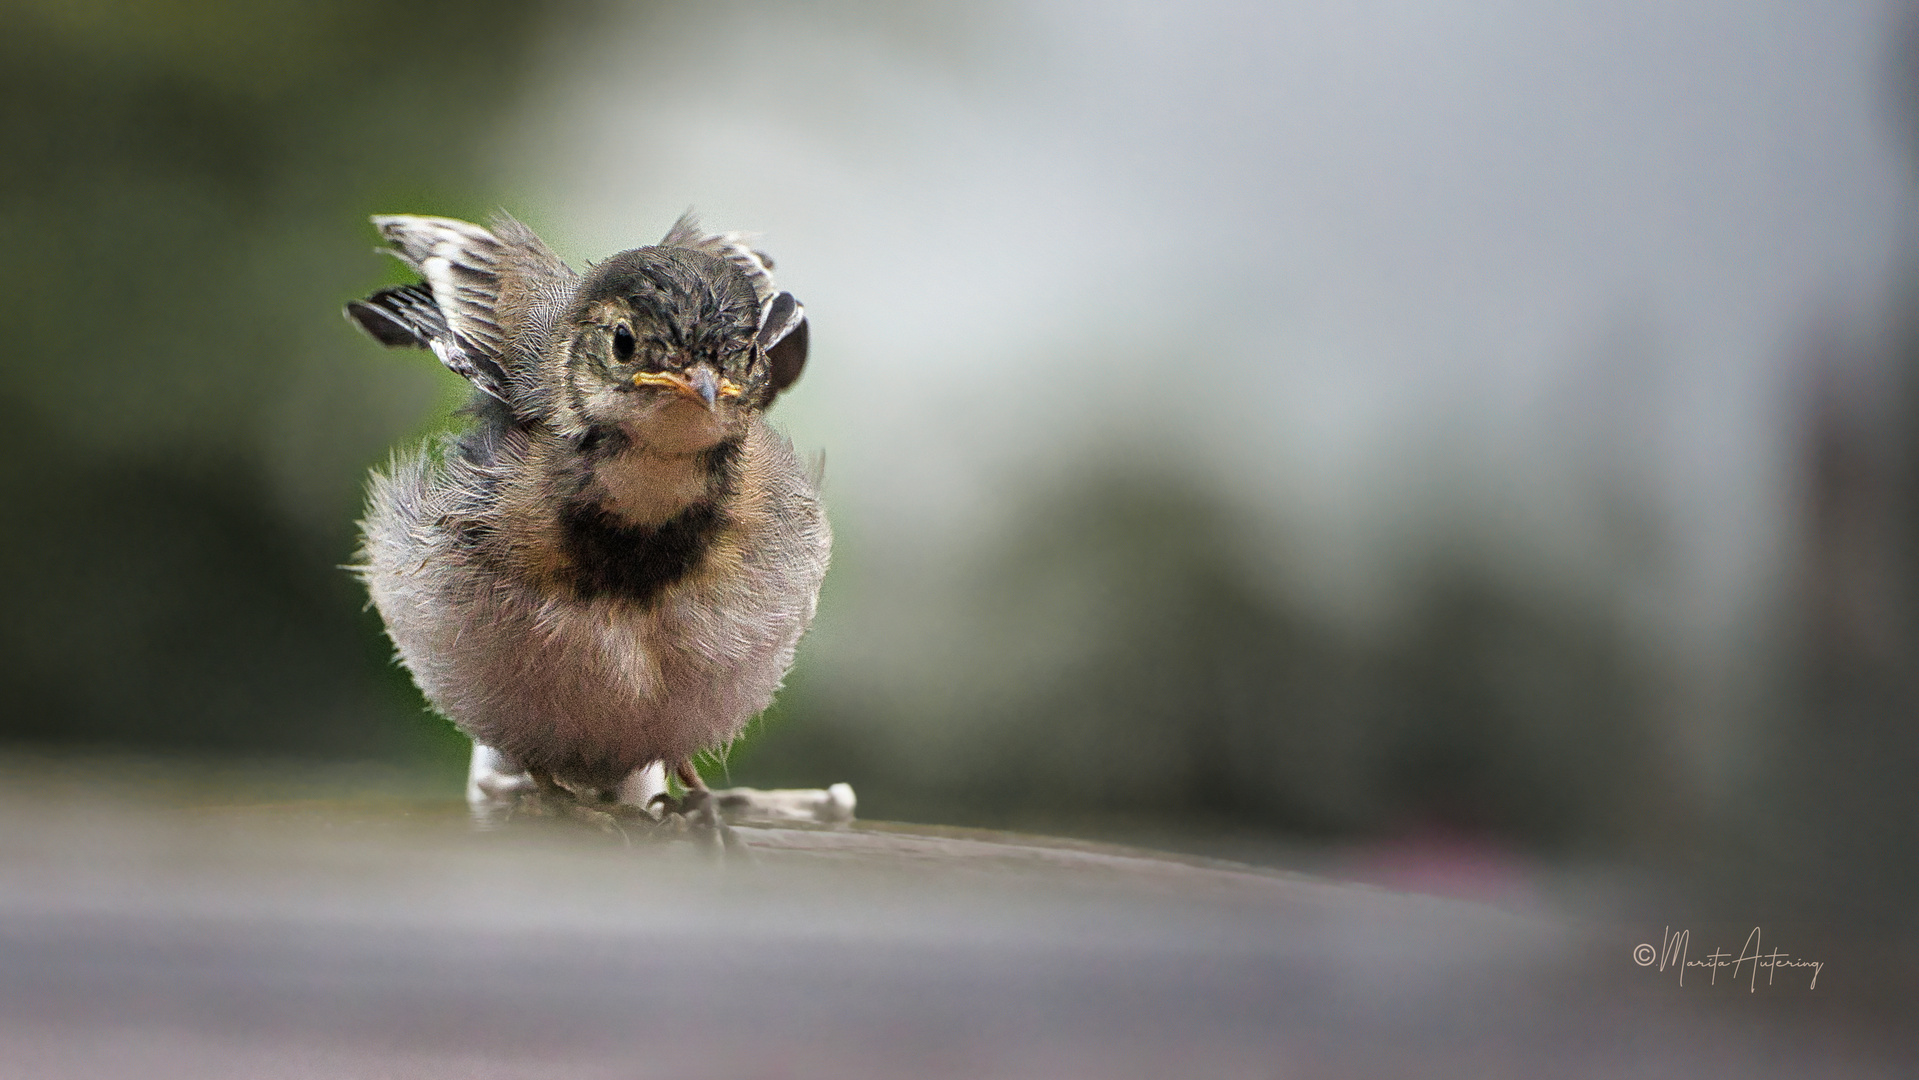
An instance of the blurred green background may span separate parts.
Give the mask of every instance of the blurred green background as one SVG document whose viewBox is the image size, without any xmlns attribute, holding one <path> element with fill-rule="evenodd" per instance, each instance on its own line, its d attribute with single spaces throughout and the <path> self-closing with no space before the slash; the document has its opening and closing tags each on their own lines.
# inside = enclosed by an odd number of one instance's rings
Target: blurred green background
<svg viewBox="0 0 1919 1080">
<path fill-rule="evenodd" d="M 0 740 L 18 753 L 377 765 L 453 796 L 465 742 L 424 710 L 347 573 L 366 469 L 447 423 L 464 389 L 423 355 L 382 352 L 340 320 L 340 305 L 399 274 L 372 254 L 371 212 L 481 216 L 502 205 L 547 231 L 575 262 L 647 241 L 691 200 L 719 227 L 763 228 L 815 320 L 814 366 L 786 409 L 803 452 L 825 449 L 839 547 L 817 629 L 783 697 L 713 771 L 722 782 L 813 786 L 850 780 L 868 816 L 1220 843 L 1416 847 L 1520 859 L 1595 859 L 1690 872 L 1709 889 L 1902 924 L 1914 893 L 1919 452 L 1910 213 L 1878 222 L 1899 254 L 1866 301 L 1807 299 L 1790 335 L 1758 332 L 1788 391 L 1759 413 L 1769 438 L 1733 452 L 1763 463 L 1774 525 L 1736 613 L 1687 638 L 1648 628 L 1687 620 L 1686 516 L 1712 510 L 1711 482 L 1675 498 L 1594 465 L 1533 479 L 1449 486 L 1422 446 L 1381 440 L 1408 469 L 1398 486 L 1338 481 L 1391 552 L 1339 577 L 1340 530 L 1310 527 L 1319 502 L 1248 481 L 1263 415 L 1289 416 L 1285 381 L 1250 383 L 1238 414 L 1162 413 L 1153 387 L 1233 387 L 1239 369 L 1211 367 L 1219 340 L 1251 341 L 1287 371 L 1292 298 L 1276 244 L 1213 267 L 1166 255 L 1167 281 L 1192 280 L 1162 338 L 1137 339 L 1118 320 L 1052 332 L 966 292 L 966 279 L 1002 278 L 1042 308 L 1077 294 L 1059 278 L 1022 284 L 1017 225 L 978 241 L 979 262 L 949 264 L 928 316 L 855 312 L 839 267 L 916 283 L 914 237 L 879 224 L 870 248 L 846 255 L 824 239 L 917 195 L 869 188 L 807 155 L 822 144 L 854 162 L 929 153 L 949 172 L 973 167 L 934 138 L 994 125 L 1002 70 L 1071 71 L 1086 9 L 990 5 L 984 30 L 926 10 L 827 4 L 804 16 L 735 4 L 708 13 L 580 1 L 559 4 L 11 3 L 0 11 L 5 153 L 0 159 L 0 323 L 5 329 Z M 877 77 L 832 71 L 844 42 L 926 79 L 949 128 L 828 110 L 763 138 L 742 71 L 803 86 Z M 1911 153 L 1912 20 L 1874 5 L 1869 72 L 1881 110 L 1859 122 Z M 1033 406 L 1019 371 L 1096 372 L 1108 362 L 1159 375 L 1077 417 Z M 617 108 L 698 132 L 674 143 L 624 129 L 566 87 L 612 87 L 604 65 L 665 81 Z M 1612 386 L 1640 379 L 1632 319 L 1585 333 L 1602 390 L 1573 392 L 1572 427 Z M 847 209 L 820 222 L 775 220 L 742 192 L 764 186 Z M 656 179 L 710 142 L 728 180 L 710 196 Z M 938 425 L 998 389 L 1032 406 L 993 431 Z M 923 420 L 969 475 L 860 431 L 904 432 Z M 1005 204 L 1049 213 L 1048 177 L 1013 161 Z M 967 380 L 969 397 L 892 399 L 875 388 L 922 378 Z M 1638 429 L 1598 422 L 1592 461 L 1651 445 Z M 1506 499 L 1562 524 L 1575 557 L 1538 542 Z M 1113 219 L 1088 244 L 1087 259 L 1166 225 Z M 1520 232 L 1549 233 L 1580 207 L 1510 208 Z M 1610 159 L 1607 130 L 1571 114 L 1547 119 Z M 919 532 L 901 525 L 920 489 L 953 494 Z M 1135 198 L 1186 218 L 1195 196 L 1144 186 Z M 1322 423 L 1363 433 L 1393 423 L 1327 408 Z M 1089 130 L 1062 126 L 1037 138 L 1065 156 Z M 913 207 L 927 221 L 965 221 L 973 206 Z M 1520 474 L 1533 455 L 1522 439 L 1493 455 Z M 1168 130 L 1205 129 L 1207 105 L 1190 103 Z M 1420 331 L 1420 312 L 1383 310 L 1377 321 Z M 1145 142 L 1140 159 L 1211 152 Z M 1796 209 L 1815 225 L 1833 206 L 1812 194 Z M 1709 85 L 1700 99 L 1733 99 L 1754 87 Z M 1646 470 L 1686 472 L 1669 446 Z M 1327 121 L 1366 133 L 1364 109 Z M 1271 69 L 1238 55 L 1249 80 Z"/>
<path fill-rule="evenodd" d="M 390 270 L 369 258 L 368 208 L 420 204 L 483 212 L 474 147 L 484 144 L 487 103 L 507 96 L 533 12 L 515 7 L 234 4 L 139 5 L 43 3 L 6 7 L 4 180 L 7 466 L 0 478 L 7 510 L 6 739 L 40 746 L 384 759 L 448 770 L 457 742 L 421 719 L 356 586 L 337 567 L 351 556 L 363 472 L 397 441 L 417 437 L 459 395 L 433 372 L 358 347 L 337 314 L 343 299 Z"/>
</svg>

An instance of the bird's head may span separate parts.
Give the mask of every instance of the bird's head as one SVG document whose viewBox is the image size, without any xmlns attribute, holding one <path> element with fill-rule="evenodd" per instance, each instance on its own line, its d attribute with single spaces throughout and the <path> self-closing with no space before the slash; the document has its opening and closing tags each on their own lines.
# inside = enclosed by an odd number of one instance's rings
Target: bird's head
<svg viewBox="0 0 1919 1080">
<path fill-rule="evenodd" d="M 788 293 L 763 306 L 746 275 L 723 258 L 690 248 L 659 246 L 633 249 L 596 266 L 580 285 L 562 326 L 566 346 L 565 403 L 588 427 L 617 428 L 634 442 L 664 453 L 694 453 L 736 438 L 773 396 L 796 378 L 805 356 L 805 325 Z"/>
</svg>

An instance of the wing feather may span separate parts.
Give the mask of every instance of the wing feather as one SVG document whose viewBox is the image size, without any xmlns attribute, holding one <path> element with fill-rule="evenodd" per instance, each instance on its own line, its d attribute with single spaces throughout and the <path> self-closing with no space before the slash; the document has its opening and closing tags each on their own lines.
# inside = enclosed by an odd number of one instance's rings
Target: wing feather
<svg viewBox="0 0 1919 1080">
<path fill-rule="evenodd" d="M 776 390 L 783 389 L 797 378 L 806 354 L 805 314 L 803 308 L 792 294 L 780 291 L 773 276 L 774 262 L 770 255 L 751 246 L 752 234 L 740 232 L 708 234 L 700 225 L 694 212 L 689 210 L 680 217 L 661 241 L 661 245 L 690 248 L 721 257 L 739 269 L 752 285 L 761 307 L 759 339 L 761 345 L 774 360 Z"/>
<path fill-rule="evenodd" d="M 423 277 L 421 284 L 382 290 L 348 306 L 348 316 L 382 344 L 428 348 L 449 368 L 508 405 L 534 387 L 536 361 L 578 278 L 530 229 L 503 213 L 494 217 L 491 229 L 455 219 L 409 215 L 377 215 L 372 221 L 391 247 L 384 249 Z"/>
</svg>

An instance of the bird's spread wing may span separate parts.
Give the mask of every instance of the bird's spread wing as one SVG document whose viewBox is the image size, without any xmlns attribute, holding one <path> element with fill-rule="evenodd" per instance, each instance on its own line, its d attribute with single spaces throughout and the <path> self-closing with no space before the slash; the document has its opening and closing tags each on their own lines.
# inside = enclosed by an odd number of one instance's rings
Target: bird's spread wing
<svg viewBox="0 0 1919 1080">
<path fill-rule="evenodd" d="M 386 347 L 429 348 L 445 366 L 474 384 L 478 389 L 504 402 L 508 400 L 507 375 L 495 355 L 451 330 L 446 315 L 425 283 L 381 289 L 364 300 L 347 304 L 347 316 Z"/>
<path fill-rule="evenodd" d="M 487 394 L 509 404 L 532 374 L 530 369 L 576 280 L 572 271 L 525 226 L 505 215 L 496 216 L 490 229 L 449 218 L 395 215 L 374 217 L 373 222 L 391 246 L 387 250 L 421 275 L 422 284 L 385 289 L 347 306 L 347 316 L 382 344 L 428 348 L 447 366 Z"/>
<path fill-rule="evenodd" d="M 773 258 L 749 246 L 750 235 L 742 233 L 707 234 L 691 210 L 678 219 L 661 242 L 661 246 L 693 248 L 728 260 L 748 278 L 762 307 L 758 338 L 771 364 L 772 388 L 775 394 L 791 385 L 798 377 L 805 363 L 809 336 L 803 307 L 791 293 L 780 291 L 773 278 Z"/>
</svg>

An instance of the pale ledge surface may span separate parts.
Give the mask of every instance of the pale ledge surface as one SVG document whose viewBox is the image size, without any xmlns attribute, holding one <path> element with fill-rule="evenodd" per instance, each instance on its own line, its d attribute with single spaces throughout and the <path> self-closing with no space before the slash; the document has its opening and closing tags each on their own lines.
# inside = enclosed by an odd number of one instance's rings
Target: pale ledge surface
<svg viewBox="0 0 1919 1080">
<path fill-rule="evenodd" d="M 921 1077 L 1896 1075 L 1886 1055 L 1802 1023 L 1804 994 L 1747 1000 L 1667 986 L 1631 965 L 1630 940 L 1470 904 L 1116 847 L 976 831 L 890 825 L 737 828 L 751 857 L 714 862 L 690 844 L 633 842 L 558 821 L 474 833 L 460 804 L 364 800 L 200 809 L 15 789 L 0 810 L 0 1061 L 7 1076 L 191 1078 L 772 1076 Z"/>
</svg>

